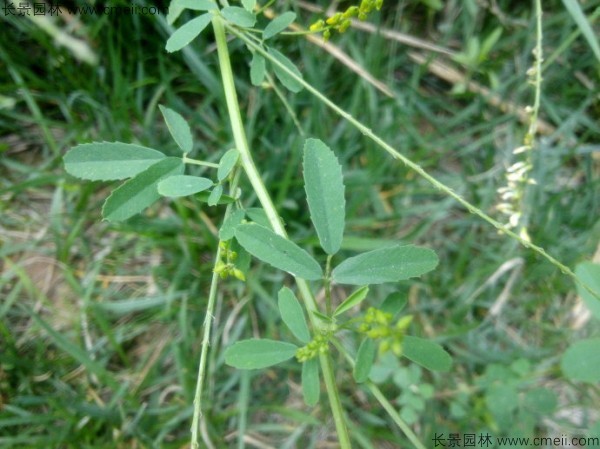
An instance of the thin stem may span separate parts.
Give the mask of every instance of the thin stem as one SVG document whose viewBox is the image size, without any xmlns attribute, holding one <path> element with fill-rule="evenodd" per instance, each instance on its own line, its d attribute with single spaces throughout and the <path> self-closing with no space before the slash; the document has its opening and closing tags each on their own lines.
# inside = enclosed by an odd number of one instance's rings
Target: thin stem
<svg viewBox="0 0 600 449">
<path fill-rule="evenodd" d="M 214 163 L 188 158 L 186 154 L 184 154 L 182 159 L 185 164 L 190 164 L 209 167 L 212 168 L 218 168 L 220 164 Z"/>
<path fill-rule="evenodd" d="M 350 114 L 338 106 L 315 88 L 293 72 L 241 32 L 232 27 L 227 25 L 227 29 L 233 34 L 243 40 L 247 45 L 284 71 L 304 87 L 309 92 L 366 136 L 394 158 L 400 161 L 418 174 L 440 191 L 451 197 L 468 210 L 493 226 L 499 231 L 507 235 L 544 258 L 556 267 L 564 274 L 568 275 L 598 299 L 600 299 L 600 294 L 596 292 L 589 286 L 579 280 L 571 269 L 549 254 L 544 249 L 513 232 L 510 228 L 496 220 L 471 203 L 466 200 L 449 187 L 436 179 L 417 164 L 396 150 L 377 135 L 369 128 L 356 119 Z"/>
<path fill-rule="evenodd" d="M 331 316 L 332 312 L 331 288 L 331 262 L 332 256 L 328 255 L 327 257 L 325 274 L 324 281 L 325 294 L 326 304 L 326 312 L 327 316 Z"/>
<path fill-rule="evenodd" d="M 219 274 L 213 271 L 203 327 L 203 337 L 201 347 L 201 352 L 198 370 L 196 387 L 193 404 L 194 404 L 191 434 L 191 449 L 199 449 L 199 442 L 200 420 L 202 416 L 202 395 L 206 373 L 208 350 L 210 343 L 210 337 L 214 310 L 216 302 Z M 239 181 L 241 170 L 236 169 L 230 185 L 230 192 L 234 193 L 237 188 Z M 215 268 L 217 264 L 222 259 L 221 241 L 219 240 L 213 268 Z M 225 211 L 223 222 L 227 219 L 231 212 L 234 204 L 229 204 Z"/>
<path fill-rule="evenodd" d="M 287 234 L 270 196 L 260 176 L 252 158 L 246 137 L 236 92 L 227 43 L 224 22 L 220 16 L 215 15 L 212 20 L 216 42 L 221 74 L 229 117 L 236 146 L 240 154 L 240 162 L 269 220 L 274 232 L 286 238 Z M 329 360 L 321 358 L 321 366 L 331 408 L 333 414 L 341 449 L 350 449 L 351 445 L 333 371 Z M 309 318 L 315 330 L 320 331 L 324 325 L 317 319 L 313 312 L 318 310 L 317 304 L 308 284 L 304 279 L 295 278 L 298 288 L 308 312 Z"/>
</svg>

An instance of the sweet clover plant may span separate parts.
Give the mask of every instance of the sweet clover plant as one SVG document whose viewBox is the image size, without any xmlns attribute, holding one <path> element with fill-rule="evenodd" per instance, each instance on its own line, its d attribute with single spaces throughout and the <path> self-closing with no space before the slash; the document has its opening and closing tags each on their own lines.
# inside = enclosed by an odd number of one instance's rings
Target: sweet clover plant
<svg viewBox="0 0 600 449">
<path fill-rule="evenodd" d="M 199 429 L 204 405 L 202 395 L 206 376 L 211 326 L 219 281 L 243 282 L 253 275 L 249 267 L 251 256 L 292 276 L 296 285 L 281 285 L 277 299 L 278 310 L 287 331 L 282 331 L 283 340 L 263 339 L 240 340 L 226 348 L 224 357 L 227 364 L 241 370 L 260 369 L 292 360 L 301 364 L 301 381 L 304 400 L 311 407 L 319 403 L 323 386 L 335 424 L 339 445 L 342 449 L 351 448 L 347 416 L 342 406 L 335 373 L 344 368 L 351 370 L 355 382 L 365 386 L 415 447 L 421 449 L 425 447 L 405 421 L 422 409 L 422 401 L 431 397 L 432 389 L 425 383 L 419 393 L 406 398 L 403 418 L 371 379 L 373 365 L 379 359 L 388 360 L 402 357 L 428 370 L 449 371 L 453 363 L 450 356 L 438 343 L 410 335 L 411 315 L 401 313 L 407 301 L 399 292 L 390 295 L 377 307 L 370 297 L 370 285 L 396 283 L 420 276 L 436 268 L 439 262 L 434 250 L 412 245 L 398 245 L 341 258 L 339 253 L 345 229 L 345 191 L 343 170 L 334 151 L 323 141 L 309 137 L 298 151 L 303 151 L 302 170 L 307 207 L 323 256 L 314 255 L 291 240 L 253 158 L 241 114 L 231 64 L 228 37 L 241 40 L 250 54 L 249 79 L 256 87 L 273 78 L 292 94 L 306 89 L 390 155 L 418 173 L 436 187 L 503 233 L 525 245 L 572 277 L 575 273 L 540 248 L 497 221 L 427 173 L 417 164 L 400 153 L 304 80 L 297 66 L 276 48 L 277 37 L 297 20 L 295 12 L 284 12 L 269 21 L 262 29 L 256 28 L 258 19 L 273 2 L 261 5 L 255 0 L 242 0 L 239 6 L 224 0 L 218 4 L 211 0 L 172 0 L 167 21 L 173 25 L 185 9 L 197 12 L 197 16 L 177 28 L 166 42 L 166 52 L 175 52 L 184 48 L 211 25 L 215 39 L 224 95 L 234 147 L 223 152 L 218 164 L 192 158 L 194 143 L 190 125 L 178 112 L 163 105 L 159 107 L 167 127 L 180 152 L 178 156 L 168 156 L 157 149 L 121 142 L 93 142 L 75 146 L 64 157 L 66 171 L 77 178 L 95 181 L 124 181 L 105 201 L 101 215 L 110 222 L 124 221 L 141 212 L 163 197 L 175 198 L 189 196 L 210 206 L 225 205 L 206 309 L 192 423 L 192 448 L 199 448 Z M 332 16 L 319 19 L 305 32 L 320 34 L 327 39 L 347 30 L 353 19 L 364 20 L 381 9 L 382 0 L 363 0 Z M 241 175 L 247 178 L 261 207 L 247 205 L 248 195 L 239 190 Z M 354 290 L 337 306 L 332 299 L 333 285 L 353 286 Z M 185 174 L 189 165 L 201 165 L 214 170 L 210 178 Z M 316 302 L 315 292 L 323 289 L 325 303 Z M 338 367 L 333 361 L 342 359 L 348 362 Z M 574 347 L 572 353 L 588 350 Z M 398 385 L 405 386 L 407 382 L 398 380 Z M 355 337 L 341 339 L 342 334 Z M 334 351 L 342 357 L 331 357 Z"/>
</svg>

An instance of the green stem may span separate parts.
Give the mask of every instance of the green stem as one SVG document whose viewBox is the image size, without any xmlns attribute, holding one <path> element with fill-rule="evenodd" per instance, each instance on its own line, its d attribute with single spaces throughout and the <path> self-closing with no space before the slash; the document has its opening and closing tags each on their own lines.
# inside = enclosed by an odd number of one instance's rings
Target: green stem
<svg viewBox="0 0 600 449">
<path fill-rule="evenodd" d="M 587 290 L 596 298 L 600 300 L 600 293 L 595 292 L 591 287 L 579 280 L 571 269 L 549 254 L 541 247 L 534 244 L 514 232 L 507 226 L 496 220 L 471 203 L 466 200 L 449 187 L 436 179 L 428 173 L 419 165 L 399 152 L 377 135 L 369 128 L 333 102 L 302 78 L 298 76 L 243 33 L 233 27 L 227 25 L 227 29 L 233 34 L 241 39 L 253 50 L 259 53 L 298 82 L 309 92 L 362 133 L 394 158 L 400 161 L 426 180 L 440 191 L 451 197 L 468 210 L 493 226 L 499 231 L 507 235 L 544 258 Z"/>
<path fill-rule="evenodd" d="M 182 159 L 185 164 L 190 164 L 209 167 L 212 168 L 218 168 L 219 164 L 215 163 L 188 158 L 186 154 L 184 154 Z"/>
<path fill-rule="evenodd" d="M 287 238 L 287 234 L 270 196 L 253 161 L 246 137 L 236 92 L 227 43 L 224 22 L 220 16 L 215 15 L 212 20 L 221 74 L 229 117 L 236 146 L 240 154 L 240 162 L 264 210 L 275 233 Z M 351 445 L 339 396 L 330 360 L 321 358 L 321 366 L 330 404 L 334 419 L 341 449 L 350 449 Z M 317 304 L 308 284 L 304 279 L 296 278 L 298 289 L 304 301 L 309 317 L 314 328 L 317 332 L 321 330 L 323 325 L 315 316 L 313 312 L 318 310 Z"/>
<path fill-rule="evenodd" d="M 199 440 L 198 435 L 200 428 L 200 420 L 202 416 L 202 395 L 206 373 L 208 350 L 210 343 L 210 337 L 213 317 L 216 300 L 219 275 L 213 270 L 208 300 L 205 317 L 203 325 L 203 337 L 201 347 L 201 352 L 198 370 L 196 387 L 193 404 L 194 404 L 191 434 L 191 449 L 199 449 Z M 237 168 L 230 185 L 230 192 L 234 193 L 237 188 L 241 171 Z M 219 240 L 213 268 L 215 268 L 217 263 L 221 260 L 222 256 L 221 245 L 221 240 Z M 234 204 L 229 204 L 226 209 L 223 220 L 224 222 L 231 212 Z"/>
</svg>

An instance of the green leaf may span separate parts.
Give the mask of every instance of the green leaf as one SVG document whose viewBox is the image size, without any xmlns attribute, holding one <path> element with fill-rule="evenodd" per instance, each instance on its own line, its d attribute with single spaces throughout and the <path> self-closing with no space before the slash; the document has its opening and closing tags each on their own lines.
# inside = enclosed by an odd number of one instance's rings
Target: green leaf
<svg viewBox="0 0 600 449">
<path fill-rule="evenodd" d="M 408 298 L 406 294 L 399 292 L 395 292 L 388 295 L 384 300 L 380 307 L 379 307 L 383 312 L 392 314 L 392 317 L 396 315 L 404 308 L 407 303 Z"/>
<path fill-rule="evenodd" d="M 362 342 L 358 350 L 353 371 L 353 377 L 357 383 L 364 383 L 368 378 L 376 356 L 377 346 L 375 340 L 366 337 Z"/>
<path fill-rule="evenodd" d="M 305 251 L 292 242 L 276 234 L 272 231 L 257 224 L 242 224 L 235 230 L 235 235 L 240 244 L 251 254 L 262 261 L 298 277 L 309 280 L 317 280 L 322 278 L 322 271 L 317 261 Z"/>
<path fill-rule="evenodd" d="M 565 7 L 574 20 L 587 41 L 598 61 L 600 62 L 600 46 L 597 39 L 597 35 L 592 28 L 588 20 L 583 12 L 579 3 L 577 0 L 562 0 Z"/>
<path fill-rule="evenodd" d="M 278 294 L 278 306 L 283 321 L 295 337 L 306 345 L 311 339 L 310 333 L 306 322 L 302 307 L 293 292 L 288 287 L 283 287 Z"/>
<path fill-rule="evenodd" d="M 274 72 L 277 78 L 283 85 L 285 87 L 292 92 L 296 93 L 302 90 L 303 86 L 297 80 L 276 64 L 272 64 Z M 268 53 L 274 58 L 297 76 L 302 79 L 302 75 L 298 68 L 294 65 L 292 61 L 275 49 L 269 48 Z"/>
<path fill-rule="evenodd" d="M 185 154 L 192 151 L 193 145 L 192 133 L 188 124 L 182 116 L 175 111 L 161 105 L 158 106 L 164 118 L 170 133 L 177 144 Z"/>
<path fill-rule="evenodd" d="M 208 189 L 213 186 L 213 181 L 209 179 L 201 177 L 186 175 L 174 175 L 176 176 L 171 176 L 159 182 L 157 188 L 160 195 L 168 197 L 179 197 L 196 194 L 197 193 Z"/>
<path fill-rule="evenodd" d="M 412 336 L 405 335 L 403 341 L 403 356 L 427 369 L 434 371 L 449 371 L 452 365 L 452 357 L 438 344 L 428 340 Z"/>
<path fill-rule="evenodd" d="M 223 193 L 223 188 L 222 184 L 217 184 L 213 189 L 210 194 L 207 200 L 207 204 L 212 207 L 213 206 L 218 205 Z"/>
<path fill-rule="evenodd" d="M 226 7 L 221 10 L 221 13 L 226 20 L 231 23 L 239 27 L 244 28 L 250 28 L 254 26 L 256 22 L 256 16 L 252 13 L 243 8 L 232 6 L 234 7 Z"/>
<path fill-rule="evenodd" d="M 230 240 L 234 237 L 234 233 L 235 229 L 242 221 L 245 215 L 244 211 L 240 209 L 237 209 L 230 214 L 224 222 L 221 227 L 219 231 L 219 238 L 224 241 Z"/>
<path fill-rule="evenodd" d="M 202 32 L 209 24 L 212 18 L 212 13 L 207 13 L 191 20 L 175 31 L 169 38 L 166 43 L 166 50 L 171 53 L 179 50 L 186 46 Z"/>
<path fill-rule="evenodd" d="M 264 57 L 256 52 L 254 52 L 253 55 L 250 67 L 250 75 L 251 83 L 255 86 L 261 86 L 264 80 L 266 71 L 265 62 Z"/>
<path fill-rule="evenodd" d="M 319 363 L 318 358 L 314 358 L 303 362 L 301 379 L 303 396 L 305 403 L 309 406 L 313 407 L 318 403 L 320 394 L 319 367 Z"/>
<path fill-rule="evenodd" d="M 63 158 L 66 171 L 76 177 L 89 180 L 119 180 L 135 176 L 160 160 L 166 157 L 163 153 L 153 149 L 137 145 L 118 142 L 95 142 L 74 146 Z"/>
<path fill-rule="evenodd" d="M 270 224 L 269 219 L 264 209 L 256 207 L 246 209 L 246 213 L 249 218 L 254 222 L 264 227 L 269 228 Z"/>
<path fill-rule="evenodd" d="M 367 295 L 369 290 L 369 286 L 363 286 L 355 291 L 342 302 L 335 310 L 333 314 L 334 317 L 339 315 L 345 312 L 353 307 L 357 305 L 365 299 Z"/>
<path fill-rule="evenodd" d="M 256 0 L 242 0 L 242 4 L 247 11 L 251 12 L 253 11 L 255 6 L 256 6 Z"/>
<path fill-rule="evenodd" d="M 258 369 L 268 367 L 286 361 L 294 356 L 298 348 L 297 346 L 290 343 L 266 339 L 251 339 L 238 342 L 229 347 L 225 351 L 225 362 L 231 366 L 240 369 Z"/>
<path fill-rule="evenodd" d="M 600 264 L 596 264 L 589 262 L 584 262 L 577 265 L 575 271 L 576 276 L 581 282 L 589 287 L 600 295 Z M 579 284 L 576 285 L 578 294 L 582 299 L 594 317 L 600 320 L 600 301 L 596 298 L 586 289 Z"/>
<path fill-rule="evenodd" d="M 220 183 L 222 181 L 230 174 L 238 160 L 239 156 L 239 153 L 237 149 L 230 149 L 222 156 L 220 160 L 219 165 L 217 172 L 217 177 Z"/>
<path fill-rule="evenodd" d="M 317 139 L 307 139 L 304 148 L 303 172 L 305 187 L 311 218 L 316 230 L 322 247 L 328 254 L 333 255 L 340 249 L 345 225 L 345 203 L 342 170 L 334 153 L 321 141 Z"/>
<path fill-rule="evenodd" d="M 102 210 L 102 214 L 105 219 L 112 222 L 123 221 L 140 212 L 160 198 L 157 188 L 158 183 L 164 179 L 170 176 L 181 174 L 185 168 L 182 159 L 173 157 L 168 157 L 156 163 L 123 184 L 111 193 L 105 202 Z"/>
<path fill-rule="evenodd" d="M 561 368 L 566 377 L 574 381 L 579 381 L 591 383 L 595 383 L 600 381 L 600 338 L 592 338 L 578 341 L 569 347 L 563 355 L 561 361 Z"/>
<path fill-rule="evenodd" d="M 287 28 L 290 24 L 294 22 L 296 18 L 296 14 L 292 12 L 286 12 L 274 19 L 267 25 L 263 31 L 263 39 L 268 39 L 278 34 Z"/>
<path fill-rule="evenodd" d="M 422 275 L 435 268 L 439 261 L 437 255 L 432 250 L 412 245 L 396 246 L 372 251 L 347 259 L 334 269 L 332 273 L 333 278 L 337 283 L 344 284 L 359 285 L 378 284 L 388 282 L 395 282 Z"/>
</svg>

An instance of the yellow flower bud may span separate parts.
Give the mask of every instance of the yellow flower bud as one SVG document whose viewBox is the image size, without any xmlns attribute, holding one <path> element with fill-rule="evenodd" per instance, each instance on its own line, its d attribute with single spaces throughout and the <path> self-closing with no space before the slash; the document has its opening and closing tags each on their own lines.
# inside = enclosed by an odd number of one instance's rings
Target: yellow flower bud
<svg viewBox="0 0 600 449">
<path fill-rule="evenodd" d="M 319 20 L 311 25 L 310 24 L 309 30 L 314 32 L 316 31 L 320 31 L 324 26 L 324 22 L 323 20 Z"/>
<path fill-rule="evenodd" d="M 331 17 L 326 20 L 326 23 L 329 25 L 335 26 L 336 25 L 342 20 L 342 13 L 340 12 L 338 12 Z"/>
</svg>

